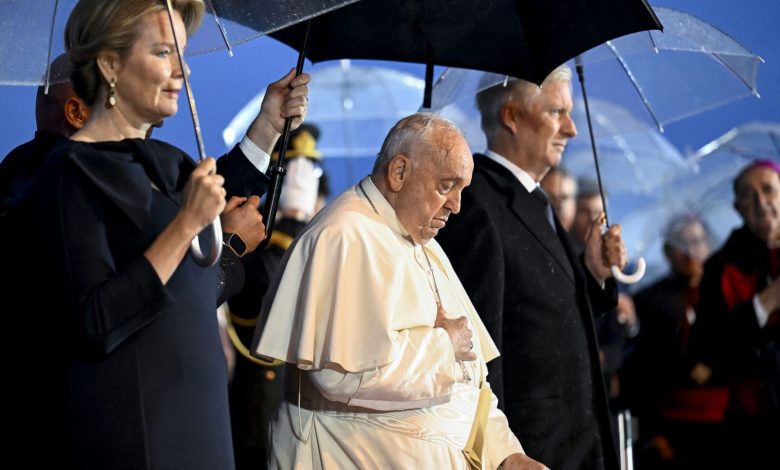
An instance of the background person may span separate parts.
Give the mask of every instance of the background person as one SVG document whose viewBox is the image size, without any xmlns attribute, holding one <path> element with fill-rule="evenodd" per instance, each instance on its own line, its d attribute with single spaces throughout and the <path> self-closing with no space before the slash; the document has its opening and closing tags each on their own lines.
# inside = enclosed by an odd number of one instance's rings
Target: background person
<svg viewBox="0 0 780 470">
<path fill-rule="evenodd" d="M 546 193 L 550 203 L 564 230 L 570 231 L 575 218 L 576 210 L 577 182 L 573 176 L 562 166 L 555 166 L 550 169 L 540 182 L 540 185 Z"/>
<path fill-rule="evenodd" d="M 726 463 L 733 466 L 762 466 L 776 458 L 775 446 L 780 440 L 780 365 L 780 257 L 780 168 L 775 161 L 763 160 L 750 164 L 737 175 L 734 181 L 735 208 L 743 221 L 743 226 L 733 231 L 723 246 L 705 263 L 696 321 L 691 332 L 691 346 L 700 361 L 712 370 L 701 379 L 705 384 L 726 385 L 729 389 L 729 399 L 724 423 L 727 429 L 731 460 Z"/>
<path fill-rule="evenodd" d="M 283 257 L 295 238 L 317 211 L 317 204 L 321 171 L 319 167 L 322 157 L 316 146 L 320 130 L 314 125 L 305 123 L 290 134 L 286 156 L 286 173 L 279 201 L 278 219 L 267 246 L 243 257 L 246 279 L 243 290 L 229 300 L 231 320 L 239 339 L 248 347 L 251 343 L 258 315 L 267 291 L 278 271 Z M 285 365 L 265 366 L 239 356 L 234 379 L 230 386 L 231 417 L 237 470 L 265 468 L 268 443 L 268 427 L 284 397 Z M 278 158 L 279 142 L 271 157 Z"/>
</svg>

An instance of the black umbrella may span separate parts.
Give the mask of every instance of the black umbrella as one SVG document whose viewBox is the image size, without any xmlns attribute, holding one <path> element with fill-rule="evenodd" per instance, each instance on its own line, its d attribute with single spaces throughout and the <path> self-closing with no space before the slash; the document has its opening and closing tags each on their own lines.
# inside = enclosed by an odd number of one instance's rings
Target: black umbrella
<svg viewBox="0 0 780 470">
<path fill-rule="evenodd" d="M 426 88 L 424 106 L 429 107 L 434 65 L 452 66 L 503 73 L 540 83 L 554 68 L 575 56 L 608 40 L 634 32 L 661 28 L 661 24 L 645 0 L 550 0 L 533 2 L 525 0 L 489 0 L 480 2 L 449 0 L 362 0 L 321 15 L 308 21 L 280 29 L 269 35 L 301 51 L 300 67 L 304 55 L 313 62 L 347 58 L 426 63 Z M 273 215 L 284 172 L 282 154 L 272 170 L 273 182 L 263 215 L 269 228 L 273 223 Z M 223 16 L 252 28 L 256 27 L 254 17 L 231 16 L 227 11 Z"/>
<path fill-rule="evenodd" d="M 363 0 L 312 19 L 306 57 L 313 62 L 344 58 L 401 61 L 427 64 L 432 73 L 432 65 L 452 66 L 506 74 L 539 83 L 557 66 L 585 51 L 614 38 L 638 31 L 661 28 L 661 24 L 645 0 L 551 0 L 539 1 L 517 0 L 460 1 L 454 0 Z M 300 23 L 275 32 L 270 35 L 298 50 L 307 25 Z"/>
</svg>

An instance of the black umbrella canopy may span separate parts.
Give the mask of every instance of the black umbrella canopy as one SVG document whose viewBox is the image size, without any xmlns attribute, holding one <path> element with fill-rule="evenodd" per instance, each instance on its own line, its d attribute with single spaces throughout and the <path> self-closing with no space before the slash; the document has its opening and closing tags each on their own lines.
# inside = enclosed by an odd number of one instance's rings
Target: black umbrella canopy
<svg viewBox="0 0 780 470">
<path fill-rule="evenodd" d="M 557 66 L 585 51 L 614 38 L 638 31 L 661 28 L 661 24 L 645 0 L 490 0 L 484 1 L 460 0 L 363 0 L 317 17 L 312 20 L 306 56 L 313 62 L 346 58 L 400 61 L 468 68 L 506 74 L 539 83 Z M 306 23 L 300 23 L 270 34 L 275 38 L 298 49 L 305 34 Z M 234 18 L 238 22 L 251 26 L 251 18 Z"/>
</svg>

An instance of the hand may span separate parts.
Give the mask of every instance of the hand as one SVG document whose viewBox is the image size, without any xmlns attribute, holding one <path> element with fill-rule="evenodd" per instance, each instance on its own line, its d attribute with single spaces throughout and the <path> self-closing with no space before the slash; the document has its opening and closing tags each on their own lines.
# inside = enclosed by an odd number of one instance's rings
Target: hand
<svg viewBox="0 0 780 470">
<path fill-rule="evenodd" d="M 624 325 L 628 331 L 634 328 L 638 320 L 635 305 L 630 295 L 622 293 L 618 294 L 618 302 L 616 310 L 617 312 L 617 321 L 620 325 Z"/>
<path fill-rule="evenodd" d="M 550 470 L 547 466 L 532 459 L 525 454 L 521 453 L 514 453 L 505 459 L 500 467 L 505 470 Z"/>
<path fill-rule="evenodd" d="M 262 103 L 260 112 L 247 131 L 247 137 L 259 147 L 270 154 L 283 129 L 285 120 L 289 117 L 293 118 L 291 124 L 291 130 L 296 129 L 304 120 L 308 110 L 308 84 L 310 80 L 310 75 L 303 73 L 296 78 L 294 68 L 284 77 L 268 86 Z"/>
<path fill-rule="evenodd" d="M 703 385 L 708 382 L 712 375 L 712 369 L 707 365 L 703 363 L 699 362 L 694 365 L 690 372 L 691 379 L 699 385 Z"/>
<path fill-rule="evenodd" d="M 215 173 L 216 167 L 216 161 L 212 158 L 207 158 L 199 163 L 190 176 L 184 188 L 182 198 L 182 205 L 179 211 L 179 215 L 186 228 L 194 237 L 205 227 L 211 223 L 221 213 L 225 206 L 225 198 L 226 192 L 223 187 L 224 179 L 221 175 Z"/>
<path fill-rule="evenodd" d="M 235 233 L 243 240 L 247 247 L 246 254 L 254 251 L 264 239 L 266 230 L 263 220 L 262 215 L 258 209 L 260 202 L 260 197 L 253 195 L 248 198 L 234 196 L 227 203 L 221 217 L 223 231 L 226 233 Z"/>
<path fill-rule="evenodd" d="M 440 305 L 438 305 L 436 319 L 434 327 L 443 328 L 448 334 L 452 343 L 456 360 L 461 361 L 474 361 L 477 357 L 473 350 L 473 344 L 471 340 L 473 333 L 468 327 L 468 323 L 466 317 L 462 316 L 456 319 L 451 319 L 447 318 L 445 309 Z"/>
<path fill-rule="evenodd" d="M 759 294 L 759 300 L 767 313 L 770 315 L 780 309 L 780 277 L 776 279 L 763 290 Z"/>
<path fill-rule="evenodd" d="M 605 219 L 605 213 L 593 220 L 586 242 L 585 251 L 585 265 L 594 277 L 599 283 L 603 283 L 607 278 L 611 277 L 610 266 L 616 265 L 622 270 L 628 262 L 625 246 L 621 236 L 621 228 L 619 224 L 612 225 L 602 236 L 600 228 L 603 224 Z"/>
</svg>

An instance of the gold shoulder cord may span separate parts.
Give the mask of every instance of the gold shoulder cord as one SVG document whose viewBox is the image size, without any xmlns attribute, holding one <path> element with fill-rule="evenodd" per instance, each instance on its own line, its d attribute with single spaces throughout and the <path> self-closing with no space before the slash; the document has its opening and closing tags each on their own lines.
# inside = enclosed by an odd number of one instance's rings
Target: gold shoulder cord
<svg viewBox="0 0 780 470">
<path fill-rule="evenodd" d="M 258 358 L 251 355 L 247 347 L 243 344 L 236 331 L 234 325 L 234 318 L 240 318 L 233 315 L 228 309 L 226 317 L 226 327 L 228 335 L 234 347 L 238 353 L 246 359 L 258 365 L 269 367 L 274 367 L 284 364 L 284 362 L 277 359 L 269 362 Z M 251 322 L 250 326 L 254 324 L 257 320 L 249 320 L 241 319 L 245 321 Z M 247 325 L 239 325 L 243 327 Z"/>
<path fill-rule="evenodd" d="M 228 307 L 226 316 L 227 324 L 227 333 L 234 347 L 239 354 L 246 359 L 258 365 L 269 367 L 275 367 L 283 364 L 286 362 L 275 359 L 270 362 L 254 357 L 238 336 L 234 324 L 244 327 L 254 327 L 256 324 L 256 318 L 249 319 L 237 316 L 231 312 Z M 278 231 L 273 231 L 269 241 L 269 245 L 275 245 L 286 251 L 293 242 L 293 237 L 285 233 Z"/>
</svg>

